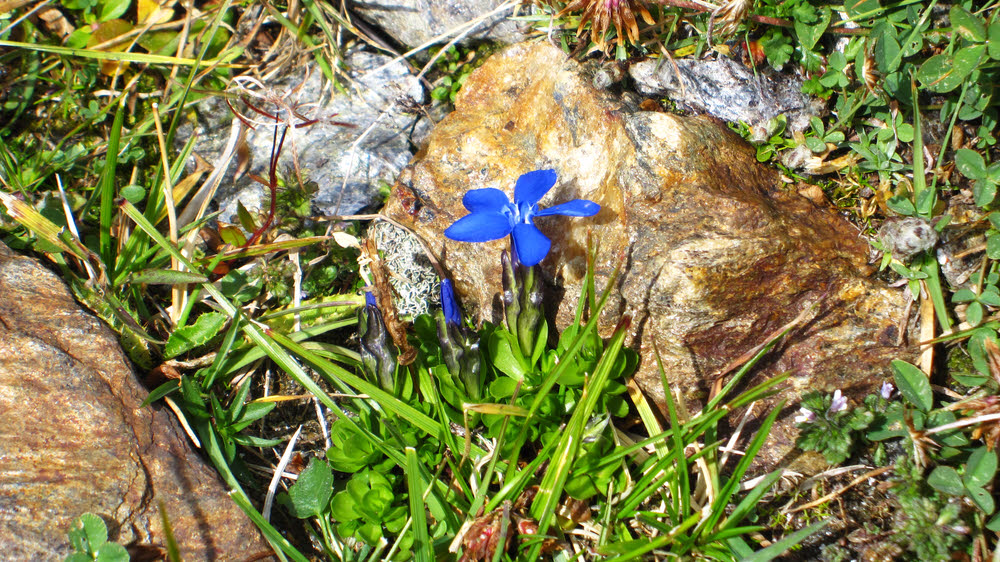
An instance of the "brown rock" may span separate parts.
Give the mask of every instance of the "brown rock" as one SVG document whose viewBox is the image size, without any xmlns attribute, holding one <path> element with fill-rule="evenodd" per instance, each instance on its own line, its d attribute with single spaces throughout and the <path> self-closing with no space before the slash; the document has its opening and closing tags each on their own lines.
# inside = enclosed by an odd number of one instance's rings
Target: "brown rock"
<svg viewBox="0 0 1000 562">
<path fill-rule="evenodd" d="M 554 168 L 560 180 L 542 202 L 542 207 L 582 196 L 602 204 L 602 212 L 590 219 L 543 217 L 536 223 L 553 240 L 552 252 L 540 265 L 552 291 L 556 323 L 561 329 L 571 319 L 584 273 L 586 234 L 589 229 L 600 243 L 599 288 L 615 265 L 622 262 L 624 273 L 601 322 L 607 331 L 625 311 L 635 315 L 632 343 L 643 357 L 637 381 L 662 406 L 664 397 L 653 353 L 654 340 L 662 354 L 668 378 L 695 407 L 706 395 L 716 374 L 815 303 L 817 312 L 758 368 L 751 384 L 787 370 L 794 374 L 783 395 L 794 405 L 807 390 L 840 390 L 857 401 L 889 376 L 888 359 L 914 357 L 913 347 L 897 347 L 907 297 L 868 279 L 867 246 L 852 226 L 829 209 L 814 204 L 780 181 L 778 172 L 756 162 L 753 149 L 723 125 L 710 119 L 644 111 L 592 87 L 582 67 L 548 44 L 518 44 L 495 56 L 469 77 L 456 103 L 456 111 L 437 124 L 427 146 L 398 180 L 385 212 L 428 239 L 452 274 L 467 306 L 499 322 L 500 252 L 507 240 L 471 245 L 443 239 L 442 230 L 466 213 L 460 197 L 471 188 L 498 187 L 510 195 L 517 176 L 535 169 Z M 766 465 L 778 464 L 793 447 L 795 407 L 788 406 L 773 430 L 762 459 Z"/>
<path fill-rule="evenodd" d="M 255 527 L 229 497 L 216 472 L 192 450 L 173 415 L 157 406 L 139 408 L 147 393 L 136 379 L 113 334 L 104 324 L 79 308 L 61 280 L 33 260 L 18 256 L 0 243 L 0 550 L 5 558 L 15 560 L 62 560 L 70 551 L 67 534 L 73 520 L 87 511 L 97 514 L 108 523 L 111 539 L 123 544 L 164 545 L 158 506 L 162 500 L 185 560 L 239 560 L 270 551 Z"/>
</svg>

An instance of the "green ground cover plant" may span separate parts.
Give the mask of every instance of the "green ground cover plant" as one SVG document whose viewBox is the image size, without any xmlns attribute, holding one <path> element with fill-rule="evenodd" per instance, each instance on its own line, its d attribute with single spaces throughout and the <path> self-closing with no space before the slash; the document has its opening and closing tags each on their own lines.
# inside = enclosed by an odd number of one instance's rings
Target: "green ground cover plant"
<svg viewBox="0 0 1000 562">
<path fill-rule="evenodd" d="M 777 408 L 735 462 L 720 450 L 725 413 L 774 392 L 782 377 L 734 395 L 733 386 L 768 349 L 746 364 L 715 400 L 698 413 L 672 402 L 664 425 L 644 401 L 626 397 L 636 357 L 621 345 L 628 318 L 608 341 L 595 336 L 595 321 L 606 296 L 590 279 L 573 326 L 552 334 L 531 300 L 539 281 L 530 268 L 507 256 L 505 282 L 513 295 L 504 325 L 471 325 L 443 289 L 443 309 L 399 324 L 384 293 L 365 299 L 357 245 L 336 243 L 306 219 L 308 186 L 293 170 L 269 169 L 272 210 L 258 217 L 242 208 L 238 225 L 217 225 L 206 210 L 182 226 L 176 214 L 202 175 L 184 170 L 194 144 L 174 148 L 187 105 L 208 94 L 237 98 L 226 88 L 250 61 L 253 41 L 232 41 L 234 25 L 253 5 L 228 1 L 172 10 L 144 0 L 64 0 L 55 3 L 69 27 L 42 24 L 27 4 L 0 2 L 0 219 L 5 244 L 44 256 L 60 270 L 78 298 L 117 330 L 131 359 L 144 371 L 167 365 L 181 376 L 157 385 L 148 400 L 170 400 L 232 490 L 233 499 L 256 522 L 282 559 L 485 559 L 693 557 L 740 560 L 769 560 L 802 543 L 827 523 L 823 506 L 785 517 L 773 509 L 782 474 L 777 471 L 740 487 Z M 1000 435 L 999 232 L 995 89 L 1000 33 L 996 2 L 741 0 L 726 3 L 554 1 L 522 4 L 517 17 L 579 58 L 634 60 L 646 57 L 736 56 L 762 72 L 802 73 L 803 91 L 826 101 L 825 109 L 801 136 L 790 133 L 781 117 L 768 124 L 731 124 L 758 148 L 758 159 L 783 168 L 789 178 L 818 185 L 870 235 L 886 217 L 920 217 L 944 236 L 951 227 L 982 231 L 978 266 L 963 286 L 950 285 L 933 250 L 902 257 L 881 240 L 883 275 L 903 280 L 920 307 L 937 353 L 929 378 L 924 366 L 893 362 L 893 379 L 858 405 L 838 395 L 812 394 L 800 404 L 801 448 L 820 452 L 832 465 L 860 459 L 890 471 L 888 494 L 899 508 L 882 540 L 900 556 L 930 560 L 996 557 L 995 446 Z M 286 448 L 278 474 L 290 463 L 295 440 L 268 430 L 282 409 L 259 393 L 264 366 L 271 366 L 337 416 L 328 429 L 331 446 L 312 456 L 287 490 L 270 490 L 248 463 L 263 448 Z M 327 79 L 339 78 L 344 36 L 366 37 L 336 5 L 305 0 L 297 7 L 265 4 L 273 44 L 309 49 Z M 432 76 L 436 103 L 448 105 L 486 49 L 442 45 Z M 122 560 L 99 517 L 84 515 L 69 536 L 75 559 Z M 787 164 L 785 157 L 802 146 L 825 165 L 818 174 Z M 260 105 L 274 119 L 276 162 L 291 108 Z M 282 260 L 291 249 L 313 267 L 298 281 Z M 194 237 L 213 230 L 228 246 L 198 247 Z M 361 236 L 366 225 L 354 221 L 341 229 L 348 238 Z M 838 546 L 822 550 L 826 559 L 855 555 Z M 294 300 L 296 282 L 315 298 Z M 623 421 L 639 419 L 634 431 L 623 431 Z M 277 227 L 291 239 L 270 237 Z"/>
</svg>

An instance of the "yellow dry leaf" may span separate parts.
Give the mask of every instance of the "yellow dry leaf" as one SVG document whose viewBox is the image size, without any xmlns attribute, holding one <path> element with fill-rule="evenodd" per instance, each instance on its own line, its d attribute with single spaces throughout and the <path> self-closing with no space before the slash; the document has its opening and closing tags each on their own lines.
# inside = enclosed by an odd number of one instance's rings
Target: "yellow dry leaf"
<svg viewBox="0 0 1000 562">
<path fill-rule="evenodd" d="M 177 0 L 165 0 L 161 3 L 156 0 L 137 0 L 137 19 L 139 24 L 145 24 L 149 23 L 154 24 L 166 23 L 172 20 L 174 16 L 174 6 Z"/>
</svg>

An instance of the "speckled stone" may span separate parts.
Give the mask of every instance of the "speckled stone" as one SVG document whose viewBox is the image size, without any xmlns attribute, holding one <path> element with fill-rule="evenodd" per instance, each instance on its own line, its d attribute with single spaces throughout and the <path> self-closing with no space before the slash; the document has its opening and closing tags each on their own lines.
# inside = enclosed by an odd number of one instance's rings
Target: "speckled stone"
<svg viewBox="0 0 1000 562">
<path fill-rule="evenodd" d="M 810 319 L 759 366 L 749 383 L 791 370 L 792 377 L 780 395 L 755 411 L 764 412 L 780 398 L 789 399 L 760 458 L 767 467 L 793 461 L 795 403 L 805 391 L 840 389 L 855 401 L 876 389 L 890 374 L 890 358 L 914 359 L 916 348 L 904 343 L 906 296 L 869 278 L 868 249 L 854 227 L 827 207 L 813 203 L 780 179 L 778 172 L 755 161 L 754 150 L 717 120 L 642 110 L 594 87 L 582 67 L 548 44 L 517 44 L 494 56 L 468 78 L 456 102 L 456 110 L 436 126 L 426 146 L 399 178 L 384 212 L 424 236 L 453 277 L 468 309 L 499 322 L 500 252 L 506 241 L 470 245 L 447 240 L 440 233 L 466 212 L 460 201 L 466 190 L 496 186 L 511 195 L 517 176 L 534 169 L 555 168 L 560 180 L 542 201 L 542 207 L 578 197 L 592 199 L 603 206 L 594 218 L 543 217 L 536 223 L 552 240 L 552 251 L 540 265 L 549 286 L 549 314 L 560 328 L 571 320 L 585 271 L 585 250 L 588 231 L 599 244 L 598 288 L 619 263 L 624 270 L 601 320 L 606 334 L 623 312 L 635 315 L 630 343 L 643 358 L 636 381 L 662 407 L 664 395 L 654 355 L 654 342 L 661 353 L 668 378 L 695 409 L 707 395 L 716 374 L 804 311 L 815 306 Z"/>
<path fill-rule="evenodd" d="M 230 498 L 216 472 L 191 448 L 173 415 L 158 406 L 139 408 L 147 393 L 134 375 L 111 330 L 92 315 L 80 309 L 63 283 L 35 260 L 18 256 L 0 243 L 0 552 L 5 560 L 61 560 L 71 552 L 67 534 L 73 520 L 88 511 L 105 519 L 112 539 L 123 544 L 164 545 L 158 506 L 162 501 L 185 560 L 236 560 L 271 551 L 254 526 Z"/>
</svg>

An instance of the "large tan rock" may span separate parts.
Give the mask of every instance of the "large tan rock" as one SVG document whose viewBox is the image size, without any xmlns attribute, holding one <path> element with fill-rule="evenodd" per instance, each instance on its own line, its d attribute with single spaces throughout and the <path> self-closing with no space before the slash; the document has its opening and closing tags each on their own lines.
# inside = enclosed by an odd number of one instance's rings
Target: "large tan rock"
<svg viewBox="0 0 1000 562">
<path fill-rule="evenodd" d="M 608 330 L 622 313 L 634 314 L 632 344 L 643 356 L 637 382 L 662 406 L 664 394 L 653 353 L 654 341 L 661 352 L 669 379 L 695 407 L 707 394 L 715 374 L 817 302 L 811 319 L 760 365 L 752 382 L 788 370 L 794 374 L 783 395 L 794 403 L 804 391 L 840 389 L 856 399 L 875 389 L 888 374 L 888 359 L 913 357 L 914 348 L 898 346 L 907 297 L 868 278 L 867 246 L 853 226 L 826 207 L 802 197 L 773 170 L 756 162 L 753 149 L 717 121 L 642 110 L 594 87 L 582 67 L 548 44 L 518 44 L 496 55 L 468 78 L 456 102 L 456 110 L 436 126 L 427 145 L 399 178 L 385 212 L 430 241 L 468 305 L 493 321 L 499 321 L 500 253 L 507 240 L 479 245 L 444 240 L 442 230 L 466 213 L 460 198 L 471 188 L 498 187 L 511 195 L 517 176 L 535 169 L 554 168 L 560 179 L 541 206 L 581 197 L 601 203 L 602 211 L 594 218 L 543 217 L 535 223 L 553 240 L 552 251 L 540 265 L 550 287 L 549 308 L 560 328 L 571 319 L 585 269 L 586 233 L 591 230 L 600 244 L 599 287 L 619 262 L 625 270 L 601 323 Z M 763 458 L 766 465 L 778 464 L 793 447 L 795 408 L 790 406 L 781 416 Z"/>
<path fill-rule="evenodd" d="M 165 545 L 157 506 L 162 501 L 185 560 L 240 560 L 271 551 L 252 524 L 232 501 L 214 469 L 207 465 L 189 445 L 172 414 L 158 406 L 139 408 L 147 393 L 134 375 L 111 330 L 93 316 L 79 308 L 61 280 L 33 260 L 18 256 L 0 243 L 0 557 L 12 560 L 62 560 L 70 551 L 67 534 L 73 520 L 85 512 L 95 513 L 108 523 L 111 539 L 124 544 Z"/>
</svg>

